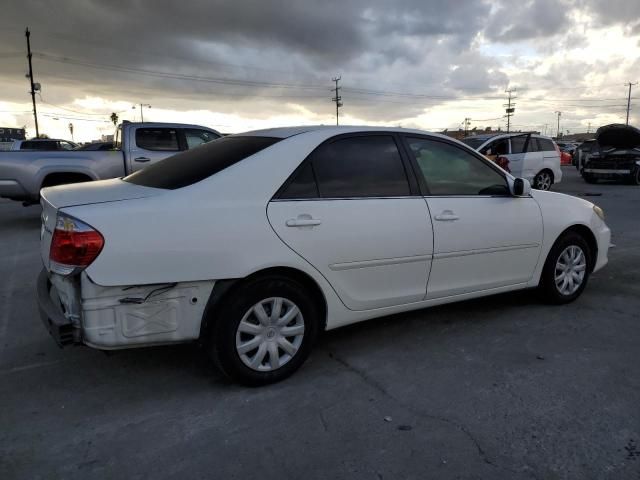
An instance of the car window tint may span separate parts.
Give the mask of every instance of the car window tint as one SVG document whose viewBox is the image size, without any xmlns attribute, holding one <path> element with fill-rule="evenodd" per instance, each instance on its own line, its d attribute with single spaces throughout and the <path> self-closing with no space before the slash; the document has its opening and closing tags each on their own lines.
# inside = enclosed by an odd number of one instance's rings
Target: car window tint
<svg viewBox="0 0 640 480">
<path fill-rule="evenodd" d="M 525 136 L 515 136 L 510 138 L 511 144 L 511 153 L 514 154 L 524 153 L 525 142 L 526 142 L 527 137 Z"/>
<path fill-rule="evenodd" d="M 171 156 L 134 173 L 124 178 L 127 182 L 143 186 L 167 189 L 176 189 L 191 185 L 215 174 L 282 140 L 278 138 L 243 136 L 231 136 L 220 138 L 194 149 L 185 151 Z"/>
<path fill-rule="evenodd" d="M 408 137 L 407 140 L 410 150 L 415 157 L 421 172 L 425 180 L 430 195 L 509 195 L 509 190 L 505 177 L 484 161 L 459 147 L 443 142 L 417 137 Z"/>
<path fill-rule="evenodd" d="M 312 162 L 304 162 L 302 166 L 294 175 L 292 180 L 277 197 L 281 199 L 297 199 L 318 198 L 319 196 L 318 188 L 312 166 Z"/>
<path fill-rule="evenodd" d="M 197 129 L 185 129 L 184 131 L 188 150 L 204 143 L 207 143 L 215 139 L 219 138 L 219 136 L 209 131 Z"/>
<path fill-rule="evenodd" d="M 136 137 L 136 143 L 138 147 L 148 150 L 159 151 L 178 151 L 179 149 L 177 130 L 169 128 L 138 128 L 135 133 Z"/>
<path fill-rule="evenodd" d="M 381 197 L 411 195 L 407 177 L 398 148 L 392 136 L 384 135 L 368 135 L 340 139 L 320 146 L 312 155 L 311 159 L 320 194 L 324 198 Z"/>
<path fill-rule="evenodd" d="M 548 139 L 544 138 L 537 138 L 538 143 L 540 151 L 555 151 L 555 148 L 552 141 Z"/>
<path fill-rule="evenodd" d="M 527 152 L 536 152 L 540 151 L 539 143 L 539 139 L 535 138 L 536 137 L 532 137 L 529 139 L 529 143 L 527 147 Z"/>
</svg>

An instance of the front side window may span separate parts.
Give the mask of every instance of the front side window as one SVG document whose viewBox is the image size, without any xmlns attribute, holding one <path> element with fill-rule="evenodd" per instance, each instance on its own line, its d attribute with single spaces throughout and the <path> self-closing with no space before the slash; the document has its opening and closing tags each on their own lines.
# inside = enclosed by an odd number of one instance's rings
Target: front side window
<svg viewBox="0 0 640 480">
<path fill-rule="evenodd" d="M 72 150 L 76 147 L 74 145 L 69 142 L 65 141 L 60 141 L 59 144 L 59 149 L 62 150 Z"/>
<path fill-rule="evenodd" d="M 310 159 L 317 183 L 320 197 L 331 198 L 374 197 L 405 196 L 410 195 L 408 180 L 398 148 L 392 136 L 388 135 L 368 135 L 362 136 L 343 138 L 320 146 L 317 150 L 313 152 Z"/>
<path fill-rule="evenodd" d="M 492 142 L 488 145 L 482 149 L 481 153 L 485 155 L 497 156 L 500 155 L 508 155 L 509 151 L 508 139 L 500 139 Z"/>
<path fill-rule="evenodd" d="M 509 195 L 509 189 L 505 177 L 484 161 L 469 152 L 458 147 L 444 142 L 417 137 L 407 137 L 408 146 L 418 165 L 420 171 L 424 179 L 430 195 L 440 196 L 451 195 Z"/>
<path fill-rule="evenodd" d="M 200 145 L 204 143 L 207 143 L 220 137 L 219 136 L 209 131 L 197 129 L 184 129 L 185 139 L 187 144 L 187 148 L 191 149 Z"/>
<path fill-rule="evenodd" d="M 178 151 L 179 149 L 177 130 L 172 128 L 138 128 L 135 133 L 137 146 L 142 149 L 154 151 Z"/>
</svg>

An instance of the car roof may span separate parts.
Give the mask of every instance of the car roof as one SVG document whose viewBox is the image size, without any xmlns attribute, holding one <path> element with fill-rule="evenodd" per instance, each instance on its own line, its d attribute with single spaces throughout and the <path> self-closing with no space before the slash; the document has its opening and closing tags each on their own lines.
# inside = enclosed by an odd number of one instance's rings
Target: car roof
<svg viewBox="0 0 640 480">
<path fill-rule="evenodd" d="M 261 136 L 285 139 L 297 135 L 314 132 L 323 131 L 329 136 L 347 133 L 370 132 L 388 132 L 411 133 L 424 135 L 425 134 L 448 139 L 452 138 L 445 135 L 427 131 L 415 129 L 408 129 L 400 127 L 358 126 L 338 126 L 312 125 L 310 126 L 300 126 L 284 127 L 256 130 L 235 134 L 237 136 Z"/>
</svg>

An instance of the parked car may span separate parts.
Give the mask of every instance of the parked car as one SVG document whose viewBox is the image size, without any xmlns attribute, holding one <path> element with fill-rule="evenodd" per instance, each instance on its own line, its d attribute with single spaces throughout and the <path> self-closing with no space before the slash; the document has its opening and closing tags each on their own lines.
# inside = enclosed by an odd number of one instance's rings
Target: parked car
<svg viewBox="0 0 640 480">
<path fill-rule="evenodd" d="M 79 343 L 106 350 L 200 340 L 223 373 L 240 382 L 254 385 L 280 381 L 302 365 L 320 332 L 367 319 L 501 292 L 537 287 L 547 300 L 559 304 L 573 301 L 583 292 L 590 274 L 606 265 L 610 234 L 601 209 L 582 198 L 531 190 L 528 180 L 513 177 L 464 144 L 442 135 L 399 128 L 305 126 L 257 131 L 229 136 L 177 155 L 121 179 L 45 188 L 42 193 L 41 255 L 45 266 L 38 280 L 38 298 L 42 319 L 58 344 Z"/>
<path fill-rule="evenodd" d="M 38 203 L 40 189 L 49 186 L 121 177 L 134 172 L 176 153 L 219 138 L 220 134 L 216 131 L 202 126 L 166 123 L 138 123 L 124 122 L 117 128 L 114 149 L 106 151 L 73 150 L 65 151 L 26 151 L 0 152 L 0 197 L 21 201 L 26 205 Z"/>
<path fill-rule="evenodd" d="M 91 142 L 93 143 L 88 143 L 78 147 L 74 150 L 93 151 L 97 151 L 114 150 L 114 142 Z"/>
<path fill-rule="evenodd" d="M 596 141 L 589 154 L 585 159 L 582 165 L 581 172 L 583 179 L 588 183 L 595 183 L 600 179 L 607 179 L 624 180 L 636 185 L 640 185 L 640 130 L 631 126 L 620 124 L 611 124 L 599 128 L 596 133 Z"/>
<path fill-rule="evenodd" d="M 33 138 L 35 139 L 23 140 L 15 140 L 8 150 L 13 151 L 69 151 L 78 147 L 78 144 L 67 140 L 55 139 Z"/>
<path fill-rule="evenodd" d="M 582 142 L 576 149 L 572 157 L 572 164 L 580 171 L 582 167 L 581 165 L 586 155 L 588 155 L 595 144 L 595 139 L 590 139 Z"/>
<path fill-rule="evenodd" d="M 560 183 L 562 176 L 560 156 L 560 151 L 550 138 L 530 133 L 516 133 L 514 134 L 482 135 L 464 138 L 462 141 L 494 161 L 500 161 L 500 166 L 517 177 L 523 177 L 530 181 L 535 189 L 549 190 L 554 183 Z"/>
<path fill-rule="evenodd" d="M 572 157 L 569 153 L 565 151 L 561 151 L 560 153 L 561 157 L 561 165 L 571 165 L 572 163 Z"/>
<path fill-rule="evenodd" d="M 573 155 L 574 152 L 577 146 L 577 144 L 572 142 L 566 142 L 558 141 L 560 142 L 556 142 L 561 152 L 565 152 L 569 154 L 569 155 Z"/>
</svg>

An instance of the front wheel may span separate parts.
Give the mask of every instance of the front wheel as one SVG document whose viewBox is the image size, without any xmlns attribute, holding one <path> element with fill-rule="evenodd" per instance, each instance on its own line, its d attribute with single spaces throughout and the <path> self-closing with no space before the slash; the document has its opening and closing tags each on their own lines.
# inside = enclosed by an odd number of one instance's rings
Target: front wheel
<svg viewBox="0 0 640 480">
<path fill-rule="evenodd" d="M 544 191 L 550 190 L 551 186 L 553 183 L 553 177 L 551 173 L 545 170 L 540 172 L 534 177 L 533 188 L 540 190 L 546 190 Z"/>
<path fill-rule="evenodd" d="M 539 287 L 544 299 L 550 303 L 557 304 L 562 304 L 571 302 L 578 298 L 586 286 L 590 274 L 591 254 L 588 244 L 583 237 L 574 232 L 569 232 L 560 238 L 552 248 L 548 256 L 544 266 Z"/>
<path fill-rule="evenodd" d="M 629 180 L 632 185 L 636 185 L 636 186 L 640 185 L 640 167 L 636 167 L 632 172 Z"/>
<path fill-rule="evenodd" d="M 286 378 L 296 371 L 306 360 L 318 335 L 320 322 L 319 310 L 304 287 L 296 281 L 283 277 L 268 277 L 249 281 L 234 291 L 216 314 L 211 334 L 211 354 L 214 362 L 225 375 L 240 383 L 251 386 L 258 386 L 277 382 Z"/>
</svg>

